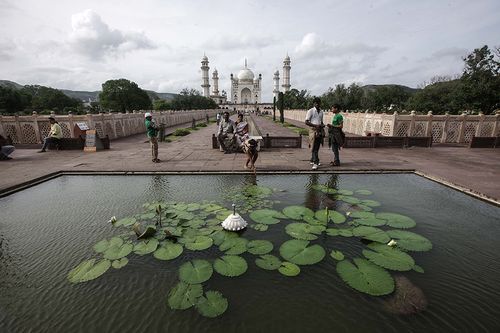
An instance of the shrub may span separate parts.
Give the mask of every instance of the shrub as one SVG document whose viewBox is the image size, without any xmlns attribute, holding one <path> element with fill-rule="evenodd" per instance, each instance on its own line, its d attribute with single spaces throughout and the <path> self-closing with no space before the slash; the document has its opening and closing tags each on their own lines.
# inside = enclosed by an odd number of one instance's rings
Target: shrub
<svg viewBox="0 0 500 333">
<path fill-rule="evenodd" d="M 185 136 L 189 134 L 190 134 L 190 130 L 185 128 L 178 128 L 180 129 L 176 129 L 173 134 L 175 136 Z"/>
<path fill-rule="evenodd" d="M 199 123 L 195 125 L 198 127 L 207 127 L 207 124 L 205 123 Z"/>
</svg>

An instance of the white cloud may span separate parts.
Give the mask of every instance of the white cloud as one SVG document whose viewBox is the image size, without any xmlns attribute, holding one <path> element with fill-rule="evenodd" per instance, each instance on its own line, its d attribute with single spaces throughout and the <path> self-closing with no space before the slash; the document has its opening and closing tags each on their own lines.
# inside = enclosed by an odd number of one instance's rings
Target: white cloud
<svg viewBox="0 0 500 333">
<path fill-rule="evenodd" d="M 76 51 L 92 59 L 101 59 L 109 55 L 116 56 L 130 51 L 142 49 L 151 49 L 156 48 L 154 44 L 144 33 L 134 32 L 123 32 L 117 29 L 111 29 L 101 18 L 97 13 L 92 10 L 88 9 L 82 12 L 72 15 L 72 31 L 70 35 L 70 42 Z"/>
</svg>

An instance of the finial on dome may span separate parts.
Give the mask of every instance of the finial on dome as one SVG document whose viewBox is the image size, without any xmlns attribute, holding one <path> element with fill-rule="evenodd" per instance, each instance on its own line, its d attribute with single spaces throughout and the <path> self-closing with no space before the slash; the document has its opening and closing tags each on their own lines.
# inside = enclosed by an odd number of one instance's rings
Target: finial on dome
<svg viewBox="0 0 500 333">
<path fill-rule="evenodd" d="M 247 60 L 246 56 L 244 62 L 245 68 L 247 68 Z"/>
</svg>

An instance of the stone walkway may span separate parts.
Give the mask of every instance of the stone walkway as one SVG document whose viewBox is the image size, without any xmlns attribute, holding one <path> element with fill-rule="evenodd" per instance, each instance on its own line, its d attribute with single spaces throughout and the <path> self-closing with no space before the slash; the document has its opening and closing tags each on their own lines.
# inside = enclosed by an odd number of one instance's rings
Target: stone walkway
<svg viewBox="0 0 500 333">
<path fill-rule="evenodd" d="M 50 151 L 39 155 L 34 149 L 18 149 L 12 155 L 13 159 L 9 161 L 0 161 L 0 192 L 12 187 L 58 171 L 80 172 L 247 172 L 243 167 L 246 157 L 242 154 L 223 154 L 217 150 L 211 148 L 212 135 L 217 129 L 215 123 L 170 143 L 160 143 L 159 156 L 163 162 L 156 164 L 151 162 L 149 144 L 145 135 L 138 135 L 110 142 L 112 149 L 95 153 L 85 153 L 81 151 Z M 342 167 L 332 167 L 328 165 L 332 158 L 332 152 L 325 146 L 320 149 L 321 165 L 317 172 L 348 171 L 397 171 L 414 170 L 430 176 L 462 187 L 495 199 L 500 200 L 500 149 L 473 149 L 454 147 L 445 147 L 402 149 L 395 148 L 359 149 L 345 149 L 341 151 Z M 312 172 L 309 163 L 310 153 L 306 142 L 301 149 L 270 149 L 261 152 L 257 164 L 257 172 Z M 263 117 L 256 117 L 258 122 L 265 132 L 280 133 L 284 130 L 295 133 Z"/>
</svg>

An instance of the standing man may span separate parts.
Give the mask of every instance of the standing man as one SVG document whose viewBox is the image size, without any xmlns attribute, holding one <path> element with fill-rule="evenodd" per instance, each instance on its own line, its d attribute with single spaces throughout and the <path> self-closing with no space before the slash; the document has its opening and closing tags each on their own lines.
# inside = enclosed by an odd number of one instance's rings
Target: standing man
<svg viewBox="0 0 500 333">
<path fill-rule="evenodd" d="M 223 118 L 220 122 L 219 128 L 218 129 L 217 136 L 221 151 L 224 151 L 225 154 L 230 154 L 231 152 L 224 142 L 229 136 L 229 134 L 234 133 L 234 123 L 233 121 L 229 119 L 229 112 L 224 112 L 223 117 Z M 232 142 L 232 137 L 230 141 Z"/>
<path fill-rule="evenodd" d="M 217 126 L 221 125 L 220 124 L 221 115 L 219 111 L 216 116 Z M 207 122 L 208 124 L 208 121 Z"/>
<path fill-rule="evenodd" d="M 322 143 L 324 130 L 323 117 L 323 113 L 320 108 L 321 101 L 319 97 L 315 97 L 313 101 L 313 108 L 309 109 L 306 115 L 305 124 L 310 127 L 309 132 L 309 143 L 312 148 L 312 156 L 310 162 L 312 165 L 312 169 L 315 170 L 320 166 L 319 155 L 320 144 Z"/>
<path fill-rule="evenodd" d="M 152 114 L 148 112 L 146 113 L 145 114 L 145 124 L 147 131 L 147 135 L 149 139 L 151 144 L 152 154 L 152 162 L 157 163 L 161 162 L 159 158 L 158 160 L 158 137 L 157 139 L 159 127 L 158 126 L 154 120 L 152 120 Z"/>
<path fill-rule="evenodd" d="M 54 117 L 51 116 L 48 118 L 51 126 L 51 129 L 48 136 L 44 139 L 44 143 L 41 150 L 38 152 L 41 153 L 46 152 L 47 146 L 48 148 L 49 143 L 58 143 L 62 137 L 62 130 L 60 126 L 57 122 Z"/>
<path fill-rule="evenodd" d="M 332 113 L 333 111 L 332 124 L 328 124 L 330 136 L 331 138 L 332 150 L 334 154 L 334 160 L 330 165 L 336 166 L 340 166 L 339 150 L 344 144 L 345 140 L 345 136 L 342 129 L 343 127 L 343 117 L 340 113 L 340 105 L 335 103 L 331 109 Z"/>
</svg>

